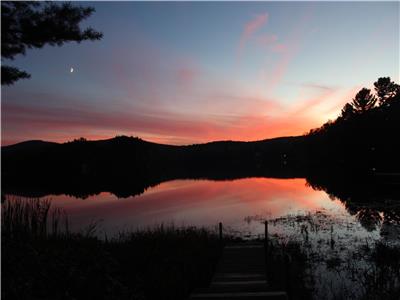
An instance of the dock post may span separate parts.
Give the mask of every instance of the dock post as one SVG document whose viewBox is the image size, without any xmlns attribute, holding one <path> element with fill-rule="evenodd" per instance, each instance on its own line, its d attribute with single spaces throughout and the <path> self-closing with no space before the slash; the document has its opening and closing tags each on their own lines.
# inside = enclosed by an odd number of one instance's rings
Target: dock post
<svg viewBox="0 0 400 300">
<path fill-rule="evenodd" d="M 222 222 L 219 222 L 219 238 L 221 242 L 222 240 L 222 236 L 223 238 L 222 234 L 222 230 L 223 226 L 222 228 Z"/>
<path fill-rule="evenodd" d="M 265 231 L 264 239 L 265 251 L 268 252 L 269 241 L 268 232 L 268 222 L 266 219 L 264 222 L 265 227 L 264 231 Z"/>
<path fill-rule="evenodd" d="M 266 220 L 264 221 L 265 231 L 264 243 L 265 257 L 265 270 L 266 278 L 268 275 L 268 242 L 268 221 Z"/>
</svg>

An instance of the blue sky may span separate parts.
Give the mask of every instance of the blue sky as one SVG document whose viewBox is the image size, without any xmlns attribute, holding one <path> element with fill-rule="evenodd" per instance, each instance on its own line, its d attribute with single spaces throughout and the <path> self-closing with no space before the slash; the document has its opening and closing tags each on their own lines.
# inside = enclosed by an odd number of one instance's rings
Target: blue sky
<svg viewBox="0 0 400 300">
<path fill-rule="evenodd" d="M 220 139 L 253 140 L 285 135 L 301 134 L 337 116 L 341 108 L 363 86 L 370 87 L 378 77 L 388 76 L 399 83 L 399 2 L 205 2 L 148 2 L 75 2 L 74 5 L 93 6 L 97 11 L 81 26 L 91 26 L 105 34 L 101 41 L 66 44 L 61 47 L 49 47 L 30 51 L 10 63 L 33 74 L 31 79 L 20 81 L 10 87 L 2 87 L 2 143 L 7 144 L 29 139 L 41 139 L 64 141 L 83 136 L 89 138 L 107 138 L 119 134 L 128 134 L 163 143 L 184 144 Z"/>
</svg>

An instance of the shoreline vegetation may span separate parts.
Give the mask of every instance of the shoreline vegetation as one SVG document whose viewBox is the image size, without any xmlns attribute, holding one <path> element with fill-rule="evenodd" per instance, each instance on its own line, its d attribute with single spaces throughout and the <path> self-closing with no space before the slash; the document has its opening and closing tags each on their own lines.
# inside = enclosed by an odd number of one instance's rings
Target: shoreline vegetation
<svg viewBox="0 0 400 300">
<path fill-rule="evenodd" d="M 94 222 L 80 232 L 70 232 L 68 228 L 68 218 L 61 210 L 50 208 L 50 201 L 37 199 L 30 200 L 15 198 L 2 203 L 2 299 L 185 299 L 193 288 L 207 286 L 213 274 L 215 266 L 222 252 L 223 246 L 216 231 L 203 228 L 188 227 L 160 226 L 140 231 L 122 232 L 115 236 L 101 239 L 95 235 L 96 227 Z"/>
<path fill-rule="evenodd" d="M 68 217 L 63 211 L 52 207 L 49 200 L 37 199 L 30 200 L 14 197 L 6 200 L 2 205 L 1 217 L 2 227 L 2 299 L 186 299 L 194 289 L 208 286 L 226 243 L 244 242 L 243 240 L 227 233 L 220 241 L 217 229 L 189 227 L 156 226 L 151 229 L 121 232 L 115 236 L 100 238 L 96 236 L 96 223 L 90 224 L 79 232 L 69 232 Z M 378 299 L 397 299 L 400 295 L 400 246 L 378 241 L 374 243 L 362 243 L 346 256 L 340 256 L 336 250 L 335 255 L 326 255 L 320 250 L 311 246 L 310 239 L 317 225 L 313 224 L 310 216 L 293 216 L 284 221 L 298 223 L 302 229 L 296 238 L 273 235 L 269 238 L 268 257 L 268 280 L 271 288 L 287 291 L 291 299 Z M 326 286 L 328 271 L 339 275 L 342 281 L 333 281 L 330 286 Z M 349 289 L 346 276 L 351 276 L 353 289 Z M 302 221 L 310 224 L 309 231 L 305 231 Z M 282 222 L 282 218 L 272 222 Z"/>
</svg>

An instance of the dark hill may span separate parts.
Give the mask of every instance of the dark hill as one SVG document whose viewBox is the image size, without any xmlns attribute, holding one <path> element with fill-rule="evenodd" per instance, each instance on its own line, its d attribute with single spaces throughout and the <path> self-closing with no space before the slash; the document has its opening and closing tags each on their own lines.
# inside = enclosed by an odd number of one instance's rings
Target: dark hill
<svg viewBox="0 0 400 300">
<path fill-rule="evenodd" d="M 52 147 L 59 144 L 58 143 L 39 140 L 29 140 L 31 141 L 26 141 L 11 145 L 5 146 L 2 147 L 2 151 L 3 153 L 14 152 L 19 152 L 24 153 L 24 151 L 39 151 L 46 148 L 51 147 Z"/>
<path fill-rule="evenodd" d="M 145 141 L 138 138 L 121 136 L 110 139 L 94 141 L 78 140 L 61 144 L 38 141 L 31 141 L 9 146 L 2 147 L 2 170 L 3 190 L 28 191 L 36 190 L 38 194 L 51 192 L 56 193 L 67 190 L 71 192 L 79 190 L 83 194 L 100 192 L 106 190 L 113 191 L 118 190 L 121 195 L 141 192 L 147 187 L 165 180 L 180 178 L 229 179 L 254 176 L 297 177 L 303 176 L 304 150 L 304 137 L 288 137 L 252 142 L 244 142 L 224 141 L 184 146 L 176 146 L 159 144 Z"/>
</svg>

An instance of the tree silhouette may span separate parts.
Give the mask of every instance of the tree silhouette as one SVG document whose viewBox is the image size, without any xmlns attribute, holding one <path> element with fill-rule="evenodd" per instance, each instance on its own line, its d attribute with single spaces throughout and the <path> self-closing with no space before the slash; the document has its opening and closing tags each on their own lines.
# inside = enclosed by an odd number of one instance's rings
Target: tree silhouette
<svg viewBox="0 0 400 300">
<path fill-rule="evenodd" d="M 355 112 L 355 111 L 352 105 L 348 103 L 346 103 L 346 104 L 343 108 L 341 112 L 341 116 L 340 116 L 343 120 L 347 120 L 354 116 Z"/>
<path fill-rule="evenodd" d="M 1 79 L 1 84 L 4 85 L 10 85 L 14 83 L 16 81 L 20 79 L 30 78 L 30 74 L 24 71 L 22 71 L 14 67 L 6 66 L 2 66 L 1 69 L 2 78 Z"/>
<path fill-rule="evenodd" d="M 374 84 L 375 89 L 378 99 L 380 105 L 384 105 L 388 104 L 389 100 L 396 96 L 396 94 L 400 92 L 400 86 L 397 84 L 391 81 L 390 77 L 380 77 Z"/>
<path fill-rule="evenodd" d="M 374 107 L 377 100 L 375 96 L 371 94 L 371 90 L 366 88 L 362 88 L 356 95 L 351 104 L 353 105 L 354 111 L 361 114 L 366 112 L 367 111 L 368 111 Z"/>
<path fill-rule="evenodd" d="M 1 1 L 1 12 L 2 26 L 1 51 L 2 59 L 14 59 L 16 55 L 20 54 L 25 55 L 26 49 L 37 48 L 41 48 L 47 44 L 53 46 L 60 46 L 67 42 L 73 41 L 80 42 L 86 40 L 100 40 L 103 34 L 89 27 L 81 31 L 79 26 L 80 22 L 87 18 L 94 12 L 94 8 L 90 7 L 73 6 L 71 3 L 64 3 L 60 4 L 45 2 L 21 2 Z M 2 76 L 1 85 L 10 85 L 20 79 L 29 78 L 29 74 L 14 67 L 6 66 L 2 66 L 1 69 Z"/>
</svg>

